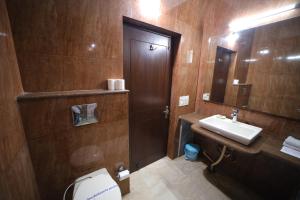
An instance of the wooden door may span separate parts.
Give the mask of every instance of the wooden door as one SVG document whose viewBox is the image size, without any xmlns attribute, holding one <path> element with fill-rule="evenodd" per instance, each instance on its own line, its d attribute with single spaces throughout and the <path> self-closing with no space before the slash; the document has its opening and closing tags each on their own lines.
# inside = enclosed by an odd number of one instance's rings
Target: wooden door
<svg viewBox="0 0 300 200">
<path fill-rule="evenodd" d="M 234 52 L 228 49 L 223 48 L 218 46 L 217 48 L 214 69 L 212 85 L 211 94 L 210 100 L 214 102 L 223 103 L 224 103 L 224 100 L 227 82 L 229 69 L 231 62 L 231 56 Z"/>
<path fill-rule="evenodd" d="M 130 149 L 130 170 L 134 171 L 151 163 L 165 156 L 167 148 L 169 114 L 163 111 L 168 111 L 170 98 L 170 79 L 171 75 L 170 62 L 170 47 L 171 41 L 170 37 L 139 29 L 124 24 L 124 74 L 126 81 L 126 87 L 130 90 L 129 99 Z"/>
</svg>

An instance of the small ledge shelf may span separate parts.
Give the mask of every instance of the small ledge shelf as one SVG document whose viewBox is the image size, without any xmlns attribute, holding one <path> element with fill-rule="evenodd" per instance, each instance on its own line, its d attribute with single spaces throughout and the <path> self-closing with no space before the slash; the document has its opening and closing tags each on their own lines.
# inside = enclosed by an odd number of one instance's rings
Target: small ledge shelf
<svg viewBox="0 0 300 200">
<path fill-rule="evenodd" d="M 231 84 L 234 86 L 251 86 L 253 84 L 245 83 L 241 83 L 237 84 Z"/>
<path fill-rule="evenodd" d="M 17 97 L 17 101 L 30 100 L 38 99 L 57 98 L 72 97 L 91 96 L 99 95 L 116 94 L 120 94 L 129 93 L 129 90 L 112 90 L 96 89 L 94 90 L 79 90 L 65 91 L 45 92 L 26 92 L 22 94 Z"/>
</svg>

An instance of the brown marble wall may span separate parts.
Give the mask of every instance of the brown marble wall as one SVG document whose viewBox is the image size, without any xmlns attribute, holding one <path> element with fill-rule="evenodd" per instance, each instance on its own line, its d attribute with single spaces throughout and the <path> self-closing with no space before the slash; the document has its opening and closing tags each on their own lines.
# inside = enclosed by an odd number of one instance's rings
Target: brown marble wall
<svg viewBox="0 0 300 200">
<path fill-rule="evenodd" d="M 73 182 L 76 178 L 101 168 L 107 168 L 112 177 L 115 178 L 115 173 L 120 164 L 128 168 L 129 164 L 128 138 L 128 93 L 122 94 L 103 94 L 73 97 L 69 97 L 25 99 L 19 99 L 20 109 L 32 159 L 41 199 L 61 199 L 64 191 L 69 184 Z M 73 126 L 72 122 L 71 105 L 86 104 L 87 103 L 98 103 L 97 110 L 99 117 L 98 123 L 77 127 Z M 123 193 L 128 193 L 129 189 L 129 181 L 121 181 L 120 185 Z"/>
<path fill-rule="evenodd" d="M 26 92 L 62 91 L 70 90 L 106 88 L 105 79 L 110 78 L 119 78 L 123 76 L 123 33 L 122 16 L 126 16 L 182 34 L 173 69 L 170 126 L 168 148 L 168 155 L 174 158 L 178 115 L 195 111 L 195 104 L 198 111 L 213 114 L 217 112 L 229 114 L 232 108 L 203 102 L 201 98 L 206 72 L 207 41 L 210 36 L 219 35 L 228 28 L 228 23 L 234 18 L 293 2 L 292 0 L 261 0 L 248 1 L 226 0 L 189 0 L 161 1 L 161 15 L 156 18 L 143 17 L 138 0 L 121 0 L 63 1 L 11 0 L 7 1 L 12 27 L 23 86 Z M 22 113 L 25 128 L 36 173 L 43 176 L 38 177 L 39 189 L 43 196 L 47 194 L 51 197 L 56 198 L 73 178 L 99 167 L 107 166 L 112 174 L 115 162 L 127 162 L 128 148 L 121 138 L 128 138 L 127 112 L 123 110 L 121 116 L 113 112 L 105 111 L 106 122 L 78 128 L 71 127 L 69 108 L 70 104 L 96 101 L 104 108 L 116 109 L 112 105 L 122 110 L 127 101 L 127 95 L 106 95 L 108 96 L 79 97 L 39 100 L 32 100 L 21 102 Z M 254 112 L 242 111 L 240 117 L 267 128 L 281 135 L 299 129 L 299 123 Z M 178 107 L 178 98 L 182 95 L 190 95 L 190 106 Z M 193 63 L 189 64 L 185 61 L 188 50 L 193 50 Z M 111 148 L 115 146 L 120 146 L 116 153 L 109 155 L 109 151 L 104 147 Z M 96 159 L 82 157 L 91 153 L 95 151 Z M 102 160 L 101 154 L 106 158 L 113 156 L 106 163 Z M 103 137 L 96 136 L 101 132 Z M 47 170 L 40 169 L 44 166 Z M 100 150 L 92 146 L 98 146 Z"/>
<path fill-rule="evenodd" d="M 298 1 L 290 0 L 261 0 L 245 1 L 225 0 L 220 1 L 211 1 L 211 3 L 207 10 L 204 20 L 203 31 L 203 39 L 201 53 L 201 61 L 199 73 L 196 107 L 196 111 L 207 115 L 219 113 L 222 114 L 230 115 L 232 108 L 233 107 L 204 102 L 202 99 L 202 94 L 205 88 L 205 82 L 206 74 L 209 70 L 209 63 L 207 63 L 208 51 L 208 42 L 209 37 L 221 35 L 228 33 L 229 29 L 228 25 L 232 20 L 268 10 L 278 8 L 285 5 L 288 5 Z M 299 121 L 292 120 L 261 113 L 242 110 L 239 116 L 240 119 L 264 128 L 269 132 L 279 137 L 284 137 L 290 134 L 300 136 L 300 125 Z"/>
<path fill-rule="evenodd" d="M 0 199 L 7 200 L 24 200 L 33 199 L 31 200 L 39 199 L 36 186 L 35 178 L 28 150 L 27 143 L 25 139 L 22 123 L 16 100 L 16 96 L 23 92 L 23 90 L 20 78 L 18 66 L 9 23 L 5 2 L 4 0 L 0 0 L 0 92 L 0 170 Z"/>
<path fill-rule="evenodd" d="M 75 1 L 69 0 L 63 1 L 11 0 L 7 1 L 23 85 L 25 92 L 54 91 L 106 88 L 105 80 L 109 78 L 123 78 L 123 32 L 122 15 L 148 23 L 182 34 L 173 69 L 170 124 L 168 151 L 169 156 L 174 157 L 175 131 L 177 127 L 178 115 L 195 111 L 196 92 L 199 64 L 202 33 L 202 18 L 210 1 L 189 0 L 161 1 L 160 16 L 153 18 L 143 15 L 140 5 L 140 0 L 109 0 Z M 177 107 L 179 96 L 183 95 L 190 95 L 190 106 Z M 193 50 L 193 62 L 190 64 L 186 62 L 186 58 L 188 50 Z M 94 48 L 90 47 L 93 43 Z"/>
</svg>

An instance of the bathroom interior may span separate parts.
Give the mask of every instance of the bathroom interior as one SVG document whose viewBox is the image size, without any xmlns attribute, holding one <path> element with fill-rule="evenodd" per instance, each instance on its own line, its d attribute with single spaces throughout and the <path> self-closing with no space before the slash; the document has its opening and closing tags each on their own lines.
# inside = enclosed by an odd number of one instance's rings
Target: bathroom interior
<svg viewBox="0 0 300 200">
<path fill-rule="evenodd" d="M 300 0 L 84 0 L 80 1 L 70 0 L 0 0 L 0 186 L 0 200 L 54 200 L 58 199 L 75 200 L 158 200 L 279 199 L 300 200 Z"/>
</svg>

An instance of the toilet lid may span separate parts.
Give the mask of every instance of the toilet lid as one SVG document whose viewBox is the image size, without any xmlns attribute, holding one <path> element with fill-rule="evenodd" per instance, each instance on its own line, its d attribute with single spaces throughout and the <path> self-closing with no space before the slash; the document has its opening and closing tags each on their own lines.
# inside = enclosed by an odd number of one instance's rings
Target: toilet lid
<svg viewBox="0 0 300 200">
<path fill-rule="evenodd" d="M 74 189 L 73 195 L 73 200 L 121 200 L 121 193 L 119 188 L 115 181 L 114 181 L 108 173 L 102 173 L 90 178 L 88 178 L 77 183 Z"/>
</svg>

